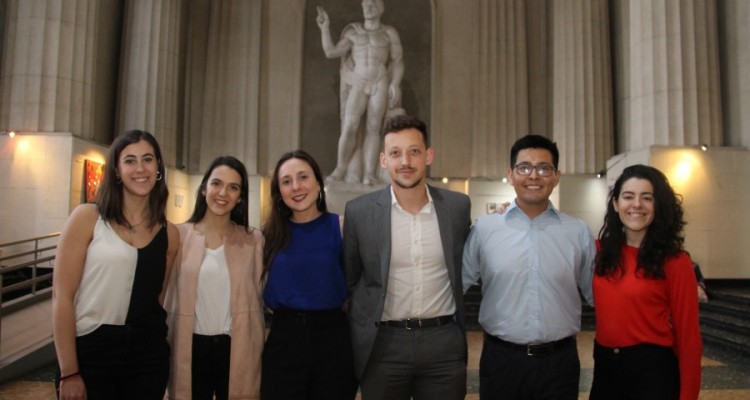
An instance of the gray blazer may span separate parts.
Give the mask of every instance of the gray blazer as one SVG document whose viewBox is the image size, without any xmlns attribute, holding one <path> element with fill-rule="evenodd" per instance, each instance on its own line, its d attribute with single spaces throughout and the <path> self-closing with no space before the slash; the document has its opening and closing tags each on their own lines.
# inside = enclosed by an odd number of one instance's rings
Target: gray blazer
<svg viewBox="0 0 750 400">
<path fill-rule="evenodd" d="M 355 368 L 358 377 L 361 378 L 372 350 L 383 311 L 390 266 L 391 246 L 391 192 L 389 186 L 384 189 L 363 195 L 347 203 L 345 208 L 344 229 L 344 260 L 347 283 L 351 296 L 350 316 Z M 465 331 L 462 277 L 461 275 L 463 246 L 470 229 L 470 198 L 463 194 L 428 186 L 437 215 L 443 250 L 456 306 L 456 323 Z"/>
</svg>

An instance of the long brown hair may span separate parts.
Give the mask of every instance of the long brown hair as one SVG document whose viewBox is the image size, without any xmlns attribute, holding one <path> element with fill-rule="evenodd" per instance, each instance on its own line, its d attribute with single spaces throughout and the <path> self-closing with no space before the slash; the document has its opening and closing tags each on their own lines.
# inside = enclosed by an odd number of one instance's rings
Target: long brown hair
<svg viewBox="0 0 750 400">
<path fill-rule="evenodd" d="M 161 151 L 157 141 L 151 133 L 139 130 L 130 130 L 117 137 L 110 147 L 107 157 L 103 177 L 97 195 L 96 203 L 99 213 L 104 221 L 113 221 L 123 226 L 131 228 L 130 224 L 124 216 L 123 203 L 123 190 L 121 182 L 118 177 L 118 164 L 120 155 L 125 147 L 143 140 L 149 143 L 153 148 L 158 165 L 157 172 L 160 177 L 156 182 L 149 195 L 149 206 L 148 227 L 150 228 L 158 224 L 166 224 L 165 210 L 168 197 L 168 190 L 166 182 L 166 173 Z"/>
<path fill-rule="evenodd" d="M 192 214 L 187 222 L 197 223 L 203 220 L 208 208 L 205 194 L 208 180 L 214 169 L 220 166 L 226 166 L 234 170 L 240 175 L 241 185 L 241 189 L 239 201 L 232 210 L 230 214 L 230 219 L 236 224 L 244 227 L 246 231 L 249 231 L 249 226 L 248 207 L 249 201 L 248 186 L 249 186 L 246 168 L 243 163 L 233 156 L 219 156 L 213 160 L 205 172 L 201 182 L 196 192 L 196 203 Z"/>
<path fill-rule="evenodd" d="M 279 171 L 282 165 L 287 161 L 294 158 L 304 161 L 310 166 L 317 181 L 320 187 L 320 195 L 316 203 L 318 211 L 324 214 L 328 213 L 325 196 L 323 176 L 320 168 L 312 156 L 302 150 L 295 150 L 286 153 L 281 156 L 276 165 L 270 183 L 270 191 L 272 203 L 270 212 L 262 228 L 262 232 L 264 237 L 265 242 L 263 250 L 263 263 L 264 267 L 263 276 L 267 275 L 274 257 L 283 249 L 287 246 L 290 240 L 290 231 L 288 223 L 292 215 L 292 211 L 284 202 L 281 195 L 279 184 Z"/>
</svg>

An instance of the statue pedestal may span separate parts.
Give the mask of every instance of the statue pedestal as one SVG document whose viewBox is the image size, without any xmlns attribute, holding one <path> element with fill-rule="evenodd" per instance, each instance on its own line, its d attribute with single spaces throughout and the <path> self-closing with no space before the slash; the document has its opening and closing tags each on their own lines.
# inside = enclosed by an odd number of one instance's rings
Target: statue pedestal
<svg viewBox="0 0 750 400">
<path fill-rule="evenodd" d="M 382 189 L 388 184 L 386 183 L 380 183 L 372 185 L 367 185 L 359 183 L 348 183 L 341 181 L 336 181 L 332 182 L 326 182 L 325 189 L 327 206 L 329 211 L 340 215 L 343 217 L 346 203 L 351 200 L 361 195 L 374 191 Z"/>
</svg>

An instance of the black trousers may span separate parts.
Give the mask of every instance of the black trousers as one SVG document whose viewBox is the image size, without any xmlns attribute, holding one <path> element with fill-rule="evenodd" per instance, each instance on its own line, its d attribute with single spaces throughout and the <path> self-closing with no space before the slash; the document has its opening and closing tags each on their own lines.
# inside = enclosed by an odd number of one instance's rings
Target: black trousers
<svg viewBox="0 0 750 400">
<path fill-rule="evenodd" d="M 480 362 L 480 399 L 485 400 L 510 399 L 515 400 L 577 400 L 579 391 L 580 363 L 578 356 L 576 342 L 574 338 L 565 342 L 560 348 L 545 354 L 528 355 L 527 352 L 500 344 L 485 337 Z"/>
<path fill-rule="evenodd" d="M 374 346 L 361 380 L 361 392 L 363 400 L 459 400 L 465 399 L 467 375 L 466 343 L 465 334 L 457 324 L 451 323 L 435 327 L 410 329 L 399 327 L 379 325 Z"/>
<path fill-rule="evenodd" d="M 192 400 L 213 400 L 215 395 L 215 400 L 228 400 L 228 394 L 231 341 L 230 335 L 220 335 L 210 336 L 193 334 L 192 349 Z"/>
<path fill-rule="evenodd" d="M 615 349 L 605 347 L 595 343 L 593 356 L 595 361 L 592 387 L 589 399 L 595 400 L 623 400 L 627 399 L 650 400 L 663 400 L 678 399 L 680 390 L 679 366 L 676 356 L 671 348 L 649 344 L 643 344 Z"/>
<path fill-rule="evenodd" d="M 261 382 L 261 399 L 266 400 L 318 400 L 351 400 L 355 398 L 358 385 L 354 372 L 351 338 L 347 317 L 341 310 L 313 311 L 275 310 L 269 335 L 266 341 L 263 356 Z"/>
<path fill-rule="evenodd" d="M 84 381 L 88 400 L 119 400 L 144 399 L 163 400 L 168 380 L 170 347 L 166 339 L 166 334 L 151 332 L 127 326 L 103 325 L 87 335 L 76 338 L 77 354 L 80 374 Z M 59 389 L 59 370 L 55 385 Z"/>
</svg>

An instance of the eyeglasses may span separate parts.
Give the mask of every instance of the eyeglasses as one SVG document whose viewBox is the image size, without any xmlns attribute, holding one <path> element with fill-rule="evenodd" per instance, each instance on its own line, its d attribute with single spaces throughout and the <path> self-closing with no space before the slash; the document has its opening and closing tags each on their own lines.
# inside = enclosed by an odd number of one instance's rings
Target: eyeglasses
<svg viewBox="0 0 750 400">
<path fill-rule="evenodd" d="M 556 170 L 553 166 L 549 164 L 543 163 L 535 166 L 530 164 L 517 164 L 514 168 L 517 174 L 524 176 L 528 176 L 531 175 L 532 171 L 535 170 L 538 177 L 546 177 L 550 176 L 554 174 Z"/>
</svg>

